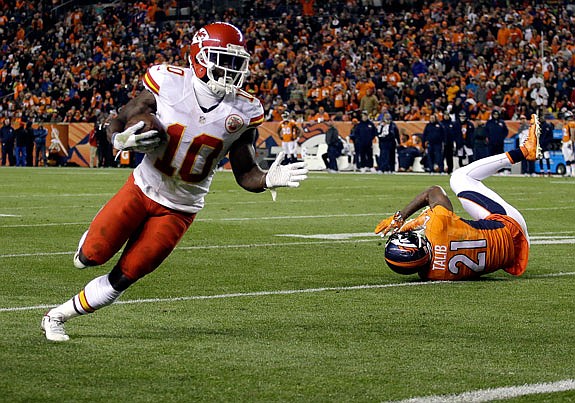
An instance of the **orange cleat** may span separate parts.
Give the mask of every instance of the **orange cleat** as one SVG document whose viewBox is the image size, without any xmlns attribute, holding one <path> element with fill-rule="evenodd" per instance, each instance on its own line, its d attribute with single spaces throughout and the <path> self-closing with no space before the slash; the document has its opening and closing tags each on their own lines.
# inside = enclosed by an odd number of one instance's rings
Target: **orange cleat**
<svg viewBox="0 0 575 403">
<path fill-rule="evenodd" d="M 542 150 L 539 143 L 539 139 L 541 131 L 539 120 L 536 114 L 532 114 L 530 124 L 528 135 L 526 139 L 520 147 L 526 160 L 531 161 L 538 160 L 542 158 Z"/>
</svg>

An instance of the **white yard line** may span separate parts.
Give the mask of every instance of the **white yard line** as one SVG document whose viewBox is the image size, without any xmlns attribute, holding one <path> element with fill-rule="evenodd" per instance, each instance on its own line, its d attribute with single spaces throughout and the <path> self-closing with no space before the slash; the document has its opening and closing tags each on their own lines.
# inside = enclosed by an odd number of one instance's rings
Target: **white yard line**
<svg viewBox="0 0 575 403">
<path fill-rule="evenodd" d="M 514 386 L 496 388 L 492 388 L 466 392 L 459 394 L 441 395 L 418 397 L 408 399 L 395 402 L 396 403 L 448 403 L 477 402 L 485 402 L 503 399 L 510 399 L 518 397 L 531 395 L 575 390 L 575 380 L 571 379 L 561 380 L 561 381 L 546 383 L 529 384 Z"/>
<path fill-rule="evenodd" d="M 383 284 L 349 286 L 341 287 L 325 287 L 304 289 L 286 290 L 276 290 L 236 293 L 208 295 L 185 296 L 168 298 L 151 298 L 145 299 L 123 300 L 116 301 L 114 304 L 122 305 L 127 304 L 165 303 L 184 301 L 220 299 L 246 297 L 254 297 L 280 295 L 288 295 L 310 293 L 316 293 L 334 291 L 336 292 L 373 289 L 379 289 L 401 287 L 412 287 L 442 285 L 457 284 L 462 282 L 444 281 L 433 281 L 425 282 L 407 282 Z M 7 307 L 0 307 L 0 313 L 46 309 L 54 307 L 58 305 L 35 305 L 33 306 Z M 554 273 L 530 276 L 533 278 L 545 278 L 573 276 L 575 272 L 560 272 Z"/>
</svg>

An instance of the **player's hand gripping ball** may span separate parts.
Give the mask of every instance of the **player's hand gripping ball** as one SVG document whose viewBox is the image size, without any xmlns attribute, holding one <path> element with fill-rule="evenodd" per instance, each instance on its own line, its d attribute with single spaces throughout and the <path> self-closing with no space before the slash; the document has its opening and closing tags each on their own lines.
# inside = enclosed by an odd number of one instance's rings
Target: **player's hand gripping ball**
<svg viewBox="0 0 575 403">
<path fill-rule="evenodd" d="M 130 118 L 126 124 L 123 132 L 114 134 L 113 139 L 113 147 L 119 150 L 132 151 L 147 153 L 154 150 L 167 140 L 167 136 L 162 124 L 154 114 L 139 114 Z"/>
</svg>

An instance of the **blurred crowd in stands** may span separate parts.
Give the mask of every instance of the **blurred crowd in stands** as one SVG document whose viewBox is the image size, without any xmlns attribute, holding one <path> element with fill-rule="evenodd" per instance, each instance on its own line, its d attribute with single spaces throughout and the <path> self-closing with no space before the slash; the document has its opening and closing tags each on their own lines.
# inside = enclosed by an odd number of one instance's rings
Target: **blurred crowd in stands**
<svg viewBox="0 0 575 403">
<path fill-rule="evenodd" d="M 380 119 L 388 112 L 394 120 L 428 120 L 432 114 L 447 113 L 456 116 L 463 110 L 470 119 L 487 120 L 496 108 L 503 119 L 515 119 L 538 111 L 550 119 L 575 106 L 575 14 L 563 2 L 517 1 L 382 1 L 383 6 L 364 6 L 361 1 L 322 2 L 311 0 L 257 1 L 245 2 L 245 8 L 217 10 L 202 7 L 203 2 L 193 2 L 184 19 L 177 20 L 169 17 L 180 4 L 176 1 L 118 2 L 69 8 L 55 0 L 51 4 L 38 0 L 0 1 L 0 118 L 10 118 L 16 128 L 21 121 L 48 122 L 94 122 L 124 104 L 142 88 L 140 81 L 148 66 L 159 63 L 188 66 L 187 54 L 193 32 L 206 23 L 215 20 L 229 21 L 243 30 L 252 59 L 251 74 L 245 85 L 246 90 L 261 99 L 270 120 L 279 120 L 286 109 L 303 122 L 327 112 L 333 120 L 351 120 L 366 109 L 371 119 Z M 402 3 L 405 7 L 392 7 L 386 3 Z"/>
</svg>

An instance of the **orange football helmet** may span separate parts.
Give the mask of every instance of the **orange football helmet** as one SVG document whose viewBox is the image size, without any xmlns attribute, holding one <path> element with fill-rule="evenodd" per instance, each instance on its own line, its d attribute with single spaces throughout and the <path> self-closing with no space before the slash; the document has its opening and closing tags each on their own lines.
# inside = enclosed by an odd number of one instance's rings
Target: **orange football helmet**
<svg viewBox="0 0 575 403">
<path fill-rule="evenodd" d="M 250 55 L 245 48 L 245 40 L 241 31 L 233 25 L 225 22 L 215 22 L 207 25 L 197 31 L 193 37 L 190 49 L 189 62 L 197 77 L 203 80 L 214 93 L 222 96 L 240 88 L 249 72 L 249 65 Z"/>
</svg>

